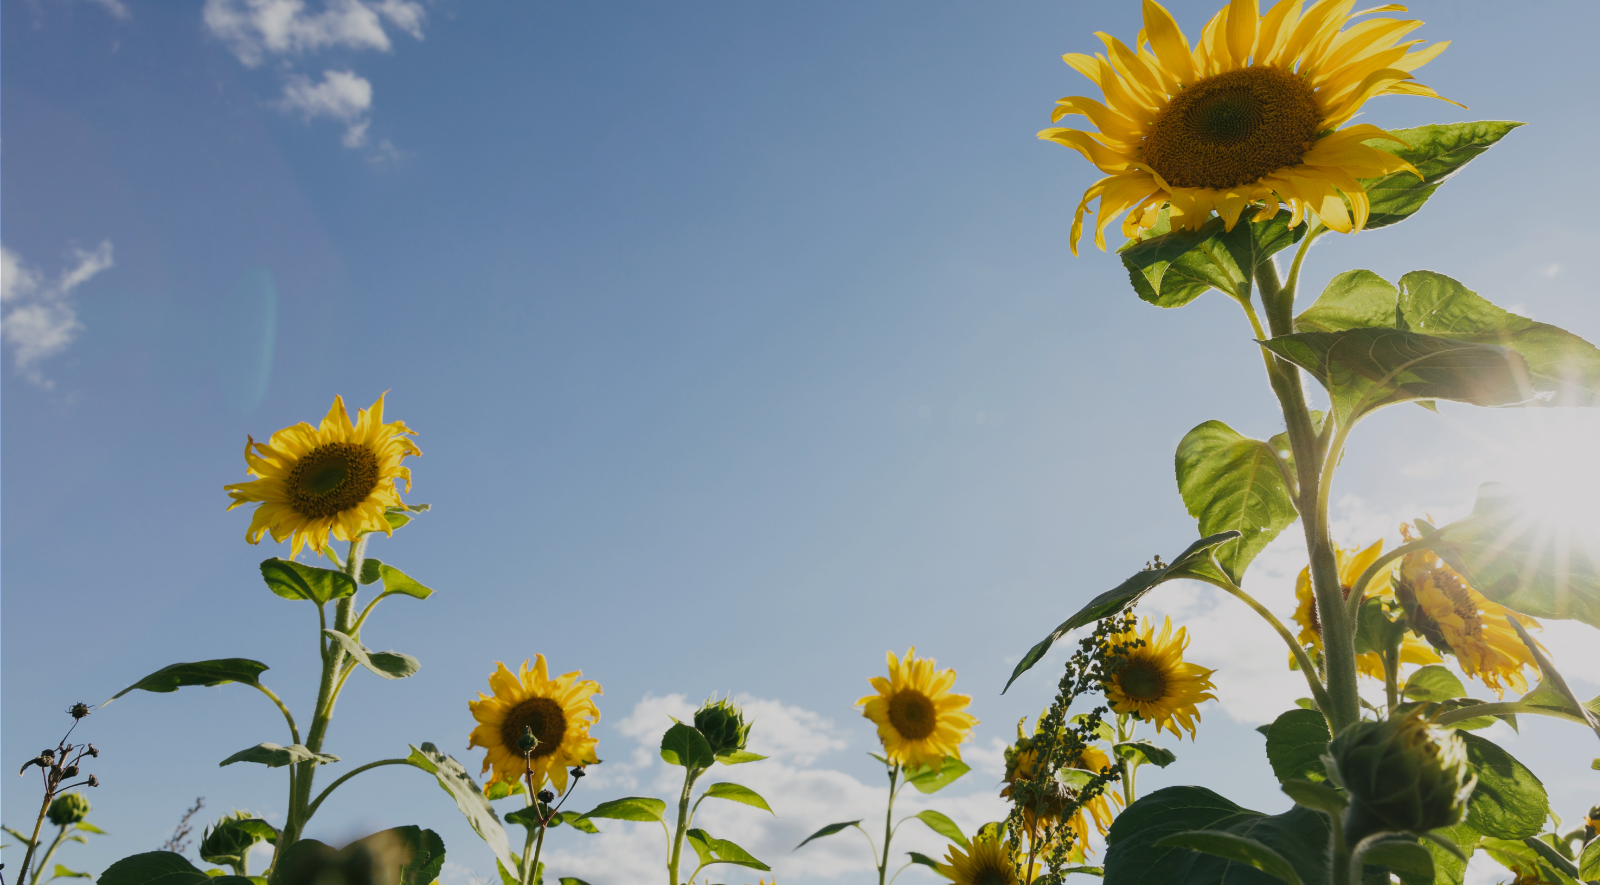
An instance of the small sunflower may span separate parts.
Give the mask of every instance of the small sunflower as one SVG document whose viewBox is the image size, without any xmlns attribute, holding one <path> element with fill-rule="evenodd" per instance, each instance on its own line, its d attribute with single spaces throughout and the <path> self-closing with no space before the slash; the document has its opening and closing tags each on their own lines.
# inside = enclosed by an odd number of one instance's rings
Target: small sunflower
<svg viewBox="0 0 1600 885">
<path fill-rule="evenodd" d="M 874 721 L 888 760 L 908 768 L 931 766 L 938 771 L 946 757 L 960 759 L 959 744 L 967 740 L 978 721 L 965 711 L 972 697 L 949 692 L 957 676 L 954 669 L 934 671 L 935 659 L 916 659 L 914 647 L 900 660 L 891 652 L 887 652 L 888 678 L 872 677 L 869 681 L 878 693 L 862 697 L 855 704 L 863 707 L 863 716 Z"/>
<path fill-rule="evenodd" d="M 517 745 L 526 728 L 531 728 L 538 742 L 532 753 L 531 767 L 536 785 L 542 785 L 547 777 L 558 793 L 566 791 L 569 767 L 597 763 L 596 740 L 588 730 L 601 719 L 592 696 L 603 693 L 600 685 L 592 680 L 576 681 L 582 671 L 574 671 L 550 680 L 545 657 L 538 654 L 531 672 L 526 661 L 515 675 L 500 662 L 489 680 L 493 695 L 479 694 L 479 699 L 468 704 L 479 725 L 472 731 L 468 747 L 483 747 L 488 750 L 481 772 L 494 771 L 490 783 L 514 784 L 530 769 Z"/>
<path fill-rule="evenodd" d="M 1509 614 L 1525 627 L 1541 629 L 1536 619 L 1515 613 L 1483 596 L 1431 551 L 1420 551 L 1403 556 L 1395 589 L 1412 628 L 1437 649 L 1454 655 L 1465 675 L 1478 678 L 1502 697 L 1507 684 L 1521 694 L 1528 690 L 1523 668 L 1538 668 L 1533 656 L 1506 620 Z"/>
<path fill-rule="evenodd" d="M 1111 803 L 1122 806 L 1121 796 L 1111 792 L 1105 792 L 1084 803 L 1067 823 L 1074 833 L 1071 861 L 1081 862 L 1088 847 L 1088 824 L 1091 817 L 1099 834 L 1105 835 L 1115 815 Z M 1013 798 L 1017 785 L 1029 783 L 1039 776 L 1038 752 L 1034 745 L 1038 732 L 1028 737 L 1019 721 L 1017 742 L 1005 750 L 1004 786 L 1000 794 L 1002 798 Z M 1042 828 L 1057 823 L 1067 803 L 1075 797 L 1070 788 L 1058 781 L 1050 785 L 1041 801 L 1023 809 L 1024 827 L 1030 839 L 1037 840 Z M 1094 746 L 1086 746 L 1066 766 L 1098 774 L 1113 765 L 1106 753 Z"/>
<path fill-rule="evenodd" d="M 1164 206 L 1175 229 L 1196 229 L 1217 212 L 1230 231 L 1247 208 L 1256 209 L 1255 220 L 1270 219 L 1284 202 L 1293 212 L 1291 227 L 1312 214 L 1330 228 L 1346 233 L 1365 227 L 1370 201 L 1358 179 L 1417 169 L 1395 155 L 1363 144 L 1372 139 L 1398 140 L 1372 124 L 1342 128 L 1370 98 L 1387 93 L 1441 98 L 1409 73 L 1435 58 L 1449 42 L 1416 49 L 1421 40 L 1401 41 L 1422 22 L 1377 17 L 1347 28 L 1355 0 L 1323 0 L 1303 9 L 1303 0 L 1281 0 L 1262 16 L 1257 0 L 1233 0 L 1210 20 L 1193 48 L 1169 12 L 1153 0 L 1143 0 L 1144 26 L 1131 48 L 1106 33 L 1096 33 L 1107 49 L 1104 55 L 1067 54 L 1062 59 L 1101 88 L 1105 101 L 1073 95 L 1059 100 L 1051 119 L 1084 115 L 1098 129 L 1046 128 L 1038 136 L 1073 148 L 1108 175 L 1090 187 L 1077 208 L 1070 238 L 1075 254 L 1089 202 L 1100 199 L 1095 244 L 1105 250 L 1104 230 L 1117 215 L 1128 212 L 1121 231 L 1130 238 L 1155 225 Z M 1404 10 L 1390 4 L 1366 12 Z"/>
<path fill-rule="evenodd" d="M 1017 847 L 990 834 L 981 834 L 972 839 L 966 853 L 953 843 L 947 850 L 946 863 L 938 864 L 937 871 L 956 885 L 1019 885 L 1020 881 L 1017 875 Z"/>
<path fill-rule="evenodd" d="M 1314 659 L 1320 659 L 1322 652 L 1321 626 L 1311 582 L 1309 565 L 1299 575 L 1296 585 L 1297 608 L 1293 616 L 1300 627 L 1297 639 Z M 1343 597 L 1347 599 L 1360 577 L 1382 553 L 1384 541 L 1380 540 L 1360 551 L 1335 546 L 1337 567 Z M 1399 663 L 1404 664 L 1426 664 L 1441 663 L 1442 659 L 1417 637 L 1407 632 L 1401 643 Z M 1364 592 L 1364 598 L 1376 598 L 1395 603 L 1391 570 L 1374 575 Z M 1382 656 L 1376 652 L 1357 656 L 1357 670 L 1363 675 L 1382 680 L 1385 674 Z M 1297 661 L 1291 656 L 1291 669 L 1298 666 Z"/>
<path fill-rule="evenodd" d="M 368 532 L 393 532 L 385 516 L 385 508 L 403 506 L 396 485 L 401 480 L 410 491 L 410 470 L 401 463 L 405 457 L 422 453 L 408 437 L 415 434 L 401 421 L 383 423 L 384 398 L 382 394 L 370 409 L 359 410 L 357 422 L 351 423 L 341 397 L 337 397 L 318 428 L 304 422 L 276 431 L 264 445 L 249 438 L 245 452 L 247 472 L 259 479 L 224 486 L 233 500 L 228 509 L 259 501 L 246 537 L 254 545 L 269 531 L 276 543 L 292 537 L 292 556 L 297 556 L 306 545 L 320 552 L 327 544 L 328 534 L 346 542 Z"/>
<path fill-rule="evenodd" d="M 1181 739 L 1179 725 L 1188 730 L 1192 738 L 1195 731 L 1194 723 L 1200 719 L 1196 704 L 1216 697 L 1208 691 L 1215 688 L 1208 677 L 1215 671 L 1183 660 L 1182 654 L 1188 643 L 1186 628 L 1179 628 L 1174 635 L 1168 616 L 1159 635 L 1155 634 L 1152 619 L 1141 618 L 1142 629 L 1136 628 L 1111 639 L 1114 645 L 1138 644 L 1127 651 L 1125 660 L 1104 687 L 1107 699 L 1115 713 L 1133 715 L 1142 720 L 1156 723 L 1158 733 L 1164 727 Z"/>
</svg>

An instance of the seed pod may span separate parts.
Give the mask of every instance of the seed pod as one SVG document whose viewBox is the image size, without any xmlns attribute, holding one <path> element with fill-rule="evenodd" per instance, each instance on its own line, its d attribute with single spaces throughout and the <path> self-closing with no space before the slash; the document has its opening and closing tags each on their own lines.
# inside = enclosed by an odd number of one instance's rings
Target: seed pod
<svg viewBox="0 0 1600 885">
<path fill-rule="evenodd" d="M 694 726 L 706 739 L 717 756 L 744 749 L 751 725 L 745 722 L 742 709 L 728 698 L 718 700 L 714 698 L 706 701 L 694 715 Z"/>
<path fill-rule="evenodd" d="M 1346 842 L 1352 846 L 1368 835 L 1384 831 L 1421 833 L 1458 823 L 1465 817 L 1467 801 L 1477 781 L 1469 770 L 1465 742 L 1453 731 L 1434 728 L 1418 710 L 1383 721 L 1354 723 L 1343 730 L 1330 744 L 1329 773 L 1349 793 L 1350 803 L 1342 816 Z"/>
</svg>

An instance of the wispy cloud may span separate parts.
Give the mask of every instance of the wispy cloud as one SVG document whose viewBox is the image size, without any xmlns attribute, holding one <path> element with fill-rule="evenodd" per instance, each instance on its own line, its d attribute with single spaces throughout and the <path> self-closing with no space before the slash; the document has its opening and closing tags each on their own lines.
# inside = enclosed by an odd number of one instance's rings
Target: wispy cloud
<svg viewBox="0 0 1600 885">
<path fill-rule="evenodd" d="M 346 124 L 346 131 L 341 143 L 348 148 L 362 147 L 366 142 L 370 120 L 368 113 L 371 107 L 373 91 L 369 81 L 351 71 L 326 70 L 320 83 L 300 75 L 293 76 L 286 85 L 280 107 L 287 112 L 299 112 L 308 120 L 323 117 L 334 119 Z"/>
<path fill-rule="evenodd" d="M 43 273 L 26 265 L 17 253 L 0 245 L 0 304 L 4 304 L 4 315 L 0 322 L 0 337 L 11 347 L 15 364 L 31 381 L 46 388 L 53 386 L 38 368 L 37 363 L 66 349 L 82 328 L 70 296 L 76 288 L 115 264 L 111 241 L 104 241 L 93 251 L 76 248 L 71 251 L 69 263 L 53 283 L 47 282 Z"/>
<path fill-rule="evenodd" d="M 131 19 L 131 13 L 127 6 L 120 0 L 92 0 L 98 5 L 102 7 L 114 17 L 119 19 L 126 20 Z"/>
<path fill-rule="evenodd" d="M 384 25 L 392 26 L 419 40 L 423 39 L 424 8 L 413 0 L 330 0 L 320 12 L 309 11 L 304 0 L 207 0 L 202 11 L 203 22 L 211 33 L 226 44 L 241 62 L 250 67 L 257 67 L 270 55 L 295 56 L 331 48 L 390 51 L 393 45 Z"/>
</svg>

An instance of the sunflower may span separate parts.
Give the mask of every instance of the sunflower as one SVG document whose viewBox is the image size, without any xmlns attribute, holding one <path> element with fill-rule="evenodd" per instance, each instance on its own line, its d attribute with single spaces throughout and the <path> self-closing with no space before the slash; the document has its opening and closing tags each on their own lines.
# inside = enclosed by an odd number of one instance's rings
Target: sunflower
<svg viewBox="0 0 1600 885">
<path fill-rule="evenodd" d="M 1114 793 L 1102 793 L 1082 805 L 1067 823 L 1074 834 L 1072 856 L 1073 862 L 1081 862 L 1088 846 L 1088 824 L 1090 817 L 1101 836 L 1105 835 L 1114 817 L 1111 801 L 1121 807 L 1122 797 Z M 1018 784 L 1026 784 L 1039 776 L 1038 750 L 1034 746 L 1038 733 L 1031 737 L 1023 733 L 1023 721 L 1018 721 L 1018 742 L 1005 750 L 1004 786 L 1000 794 L 1002 798 L 1011 798 Z M 1075 797 L 1065 785 L 1056 780 L 1048 786 L 1045 795 L 1030 807 L 1023 808 L 1024 825 L 1030 839 L 1037 839 L 1043 826 L 1049 826 L 1058 822 L 1067 802 Z M 1086 746 L 1066 766 L 1098 774 L 1113 765 L 1107 754 L 1095 746 Z"/>
<path fill-rule="evenodd" d="M 1420 551 L 1403 556 L 1395 589 L 1412 628 L 1437 649 L 1454 655 L 1465 675 L 1478 678 L 1502 697 L 1507 684 L 1521 694 L 1528 690 L 1523 668 L 1538 667 L 1531 653 L 1505 618 L 1508 614 L 1525 627 L 1541 629 L 1536 619 L 1515 613 L 1483 596 L 1431 551 Z"/>
<path fill-rule="evenodd" d="M 1309 565 L 1299 575 L 1296 585 L 1297 608 L 1293 616 L 1300 627 L 1297 640 L 1316 660 L 1322 653 L 1321 623 L 1312 587 Z M 1335 546 L 1337 569 L 1343 597 L 1347 598 L 1360 577 L 1382 553 L 1384 541 L 1380 540 L 1360 551 Z M 1407 633 L 1402 640 L 1399 659 L 1400 664 L 1424 664 L 1441 663 L 1442 659 L 1417 637 Z M 1376 574 L 1364 590 L 1364 598 L 1375 598 L 1395 603 L 1391 570 Z M 1382 680 L 1385 674 L 1382 656 L 1374 652 L 1357 656 L 1357 671 L 1363 675 Z M 1290 668 L 1298 668 L 1298 663 L 1291 654 Z"/>
<path fill-rule="evenodd" d="M 960 759 L 959 744 L 968 740 L 978 719 L 963 711 L 970 705 L 971 697 L 949 693 L 956 677 L 955 669 L 934 671 L 935 659 L 915 659 L 914 646 L 899 660 L 891 651 L 887 653 L 888 678 L 872 677 L 869 681 L 878 693 L 862 697 L 855 704 L 863 707 L 863 716 L 875 723 L 889 762 L 908 768 L 931 766 L 938 771 L 946 757 Z"/>
<path fill-rule="evenodd" d="M 1155 722 L 1158 732 L 1164 727 L 1181 739 L 1179 725 L 1188 730 L 1192 738 L 1195 731 L 1194 722 L 1200 719 L 1196 704 L 1216 697 L 1208 691 L 1215 688 L 1208 677 L 1215 671 L 1183 661 L 1182 654 L 1188 643 L 1186 628 L 1179 628 L 1174 635 L 1169 616 L 1159 635 L 1155 636 L 1153 621 L 1148 618 L 1141 618 L 1142 629 L 1136 628 L 1112 638 L 1110 643 L 1115 646 L 1138 645 L 1127 649 L 1125 660 L 1103 687 L 1107 698 L 1116 714 L 1132 714 L 1141 720 Z"/>
<path fill-rule="evenodd" d="M 1247 208 L 1256 208 L 1254 220 L 1270 219 L 1285 202 L 1293 212 L 1291 227 L 1312 214 L 1328 227 L 1346 233 L 1364 227 L 1370 202 L 1359 180 L 1403 170 L 1419 174 L 1409 162 L 1363 143 L 1371 139 L 1399 140 L 1371 124 L 1343 127 L 1370 98 L 1388 93 L 1440 97 L 1409 74 L 1439 55 L 1449 42 L 1413 50 L 1422 40 L 1399 42 L 1422 22 L 1376 17 L 1344 30 L 1355 0 L 1324 0 L 1302 10 L 1303 0 L 1282 0 L 1261 16 L 1257 0 L 1233 0 L 1213 17 L 1192 49 L 1173 17 L 1155 0 L 1143 0 L 1144 26 L 1131 48 L 1105 33 L 1096 33 L 1106 47 L 1105 55 L 1067 54 L 1062 59 L 1100 86 L 1105 102 L 1075 95 L 1060 99 L 1051 119 L 1084 115 L 1097 129 L 1045 128 L 1038 136 L 1073 148 L 1108 175 L 1089 188 L 1077 208 L 1070 238 L 1075 255 L 1089 201 L 1100 198 L 1095 244 L 1105 250 L 1104 230 L 1117 215 L 1128 212 L 1121 231 L 1130 238 L 1155 225 L 1166 206 L 1173 229 L 1196 229 L 1217 212 L 1230 231 Z M 1367 12 L 1404 10 L 1391 4 Z"/>
<path fill-rule="evenodd" d="M 401 479 L 410 492 L 410 469 L 402 465 L 403 457 L 422 454 L 408 437 L 415 434 L 401 421 L 383 423 L 384 394 L 369 409 L 359 410 L 357 422 L 351 423 L 341 397 L 337 396 L 319 428 L 304 422 L 276 431 L 264 445 L 249 437 L 245 451 L 248 473 L 259 479 L 224 486 L 233 500 L 228 509 L 259 501 L 246 537 L 254 545 L 269 531 L 276 543 L 292 537 L 292 556 L 298 556 L 305 545 L 321 552 L 331 532 L 339 540 L 351 541 L 368 532 L 393 532 L 385 516 L 386 508 L 403 506 L 396 485 Z"/>
<path fill-rule="evenodd" d="M 946 863 L 937 864 L 937 871 L 957 885 L 1020 885 L 1016 870 L 1016 846 L 991 834 L 980 834 L 971 840 L 966 853 L 953 843 L 947 850 Z"/>
<path fill-rule="evenodd" d="M 472 731 L 468 747 L 484 747 L 488 750 L 481 773 L 494 772 L 489 783 L 503 782 L 513 786 L 530 769 L 517 745 L 526 728 L 531 728 L 538 742 L 532 752 L 531 767 L 536 788 L 548 778 L 558 793 L 567 790 L 568 767 L 598 763 L 595 738 L 590 736 L 589 730 L 601 716 L 591 696 L 603 693 L 600 685 L 592 680 L 576 681 L 582 671 L 574 671 L 550 680 L 545 657 L 538 654 L 531 672 L 526 661 L 515 676 L 500 662 L 489 680 L 493 695 L 479 694 L 479 699 L 468 704 L 479 725 Z"/>
</svg>

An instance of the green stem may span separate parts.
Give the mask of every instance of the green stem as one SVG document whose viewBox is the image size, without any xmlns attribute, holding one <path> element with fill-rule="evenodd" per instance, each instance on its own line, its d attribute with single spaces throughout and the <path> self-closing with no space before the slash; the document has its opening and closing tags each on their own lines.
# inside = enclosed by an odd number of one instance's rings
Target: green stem
<svg viewBox="0 0 1600 885">
<path fill-rule="evenodd" d="M 523 885 L 533 885 L 539 876 L 539 862 L 546 830 L 546 826 L 542 823 L 538 830 L 538 837 L 533 850 L 533 856 L 529 868 L 528 877 Z"/>
<path fill-rule="evenodd" d="M 292 741 L 296 744 L 300 743 L 300 735 L 294 719 L 291 712 L 278 696 L 267 687 L 259 683 L 250 683 L 268 697 L 276 705 L 283 715 L 291 731 Z"/>
<path fill-rule="evenodd" d="M 307 820 L 314 814 L 320 805 L 332 791 L 348 780 L 365 771 L 375 768 L 389 765 L 410 764 L 408 759 L 384 759 L 365 764 L 350 771 L 341 776 L 324 788 L 308 806 L 306 814 Z"/>
<path fill-rule="evenodd" d="M 45 777 L 46 789 L 31 839 L 27 843 L 28 847 L 22 867 L 22 873 L 18 880 L 28 875 L 29 868 L 39 843 L 39 835 L 53 797 L 53 790 L 47 773 Z"/>
<path fill-rule="evenodd" d="M 1205 582 L 1224 590 L 1246 604 L 1271 625 L 1284 641 L 1291 651 L 1299 665 L 1314 699 L 1318 705 L 1319 709 L 1327 706 L 1332 702 L 1318 678 L 1316 668 L 1308 655 L 1294 636 L 1276 615 L 1230 580 L 1217 581 L 1202 578 Z"/>
<path fill-rule="evenodd" d="M 688 811 L 694 783 L 703 770 L 695 767 L 686 767 L 684 784 L 680 796 L 677 824 L 668 865 L 669 885 L 679 885 L 677 878 L 683 840 L 688 827 Z"/>
<path fill-rule="evenodd" d="M 1383 656 L 1383 662 L 1385 670 L 1386 716 L 1392 716 L 1398 703 L 1399 693 L 1398 686 L 1399 646 L 1395 645 L 1384 649 Z"/>
<path fill-rule="evenodd" d="M 888 775 L 889 779 L 889 795 L 886 813 L 885 842 L 881 861 L 878 865 L 879 885 L 885 885 L 890 853 L 890 845 L 894 831 L 893 822 L 893 806 L 896 793 L 897 782 L 901 769 L 900 764 L 894 764 L 889 767 Z"/>
<path fill-rule="evenodd" d="M 1382 555 L 1369 566 L 1358 578 L 1353 586 L 1349 597 L 1345 602 L 1346 616 L 1354 621 L 1358 618 L 1360 605 L 1368 585 L 1381 571 L 1387 565 L 1409 553 L 1422 549 L 1429 549 L 1437 540 L 1430 538 L 1421 538 L 1402 545 Z"/>
<path fill-rule="evenodd" d="M 58 833 L 34 870 L 31 881 L 32 885 L 38 885 L 42 876 L 42 872 L 48 865 L 55 852 L 66 835 L 68 827 L 64 825 L 59 828 Z"/>
</svg>

